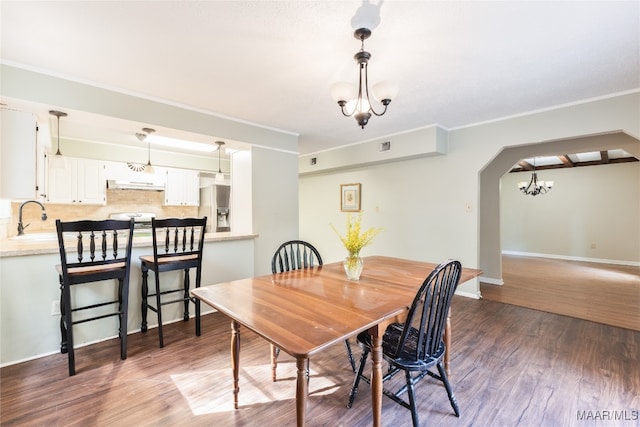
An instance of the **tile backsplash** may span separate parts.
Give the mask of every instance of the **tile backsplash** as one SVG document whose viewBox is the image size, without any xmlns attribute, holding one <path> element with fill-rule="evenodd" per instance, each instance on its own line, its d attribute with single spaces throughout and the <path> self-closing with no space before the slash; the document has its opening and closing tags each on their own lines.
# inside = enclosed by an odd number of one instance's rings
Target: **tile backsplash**
<svg viewBox="0 0 640 427">
<path fill-rule="evenodd" d="M 198 206 L 163 206 L 164 200 L 164 191 L 119 190 L 113 189 L 107 189 L 107 205 L 96 206 L 76 204 L 62 204 L 44 203 L 48 218 L 45 222 L 41 220 L 41 208 L 36 204 L 28 204 L 23 209 L 23 224 L 30 224 L 24 233 L 45 232 L 55 232 L 55 220 L 60 219 L 66 221 L 70 221 L 86 219 L 96 220 L 108 218 L 110 214 L 120 212 L 146 212 L 155 213 L 157 218 L 181 217 L 196 217 L 198 213 Z M 3 227 L 7 227 L 6 234 L 0 233 L 9 237 L 15 236 L 17 232 L 18 218 L 20 202 L 11 202 L 11 218 L 9 222 L 0 224 Z"/>
</svg>

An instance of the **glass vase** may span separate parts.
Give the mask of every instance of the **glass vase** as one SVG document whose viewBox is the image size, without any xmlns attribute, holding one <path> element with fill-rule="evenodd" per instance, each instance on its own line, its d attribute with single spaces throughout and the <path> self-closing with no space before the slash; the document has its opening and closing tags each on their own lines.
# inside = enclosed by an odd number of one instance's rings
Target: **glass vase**
<svg viewBox="0 0 640 427">
<path fill-rule="evenodd" d="M 363 259 L 356 255 L 346 257 L 344 263 L 344 267 L 347 279 L 352 280 L 359 280 L 363 267 Z"/>
</svg>

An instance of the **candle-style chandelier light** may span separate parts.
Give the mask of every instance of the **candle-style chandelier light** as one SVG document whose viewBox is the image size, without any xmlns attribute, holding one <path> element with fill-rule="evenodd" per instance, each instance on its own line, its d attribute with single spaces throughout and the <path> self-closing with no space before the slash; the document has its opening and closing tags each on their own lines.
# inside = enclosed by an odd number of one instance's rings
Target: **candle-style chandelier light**
<svg viewBox="0 0 640 427">
<path fill-rule="evenodd" d="M 354 31 L 354 38 L 361 40 L 361 48 L 354 56 L 355 61 L 359 64 L 359 78 L 357 96 L 355 96 L 355 88 L 352 84 L 345 82 L 334 83 L 331 87 L 331 94 L 333 98 L 339 105 L 343 114 L 348 117 L 353 116 L 356 120 L 359 126 L 363 129 L 372 115 L 381 116 L 386 112 L 388 106 L 397 93 L 397 87 L 389 81 L 382 81 L 374 85 L 372 89 L 372 94 L 382 105 L 382 109 L 379 113 L 373 106 L 369 91 L 368 80 L 368 63 L 371 58 L 371 54 L 364 50 L 364 41 L 371 36 L 371 30 L 367 28 L 360 28 Z"/>
<path fill-rule="evenodd" d="M 552 188 L 554 183 L 553 181 L 539 181 L 537 175 L 535 167 L 535 156 L 533 162 L 533 170 L 531 179 L 529 183 L 522 181 L 518 183 L 518 188 L 526 195 L 536 196 L 540 194 L 545 194 L 549 192 Z"/>
</svg>

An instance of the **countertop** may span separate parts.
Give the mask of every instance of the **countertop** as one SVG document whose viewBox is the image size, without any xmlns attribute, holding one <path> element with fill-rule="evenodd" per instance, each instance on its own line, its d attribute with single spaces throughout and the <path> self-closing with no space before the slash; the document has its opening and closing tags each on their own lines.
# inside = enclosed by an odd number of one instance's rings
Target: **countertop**
<svg viewBox="0 0 640 427">
<path fill-rule="evenodd" d="M 46 238 L 41 240 L 11 239 L 0 240 L 0 258 L 11 257 L 47 254 L 58 254 L 59 250 L 56 238 Z M 253 239 L 259 236 L 256 234 L 242 234 L 231 232 L 205 233 L 205 243 L 212 242 L 218 242 L 236 240 Z M 134 236 L 133 243 L 133 248 L 144 247 L 152 247 L 152 236 Z"/>
</svg>

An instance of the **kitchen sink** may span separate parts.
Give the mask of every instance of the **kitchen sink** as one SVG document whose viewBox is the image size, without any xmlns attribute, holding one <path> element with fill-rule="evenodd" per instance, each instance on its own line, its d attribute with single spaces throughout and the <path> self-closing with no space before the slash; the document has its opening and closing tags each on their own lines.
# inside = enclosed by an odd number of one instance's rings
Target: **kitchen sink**
<svg viewBox="0 0 640 427">
<path fill-rule="evenodd" d="M 57 241 L 57 233 L 25 233 L 25 234 L 9 238 L 9 240 L 22 241 L 28 242 L 29 241 L 39 242 L 46 241 Z"/>
</svg>

